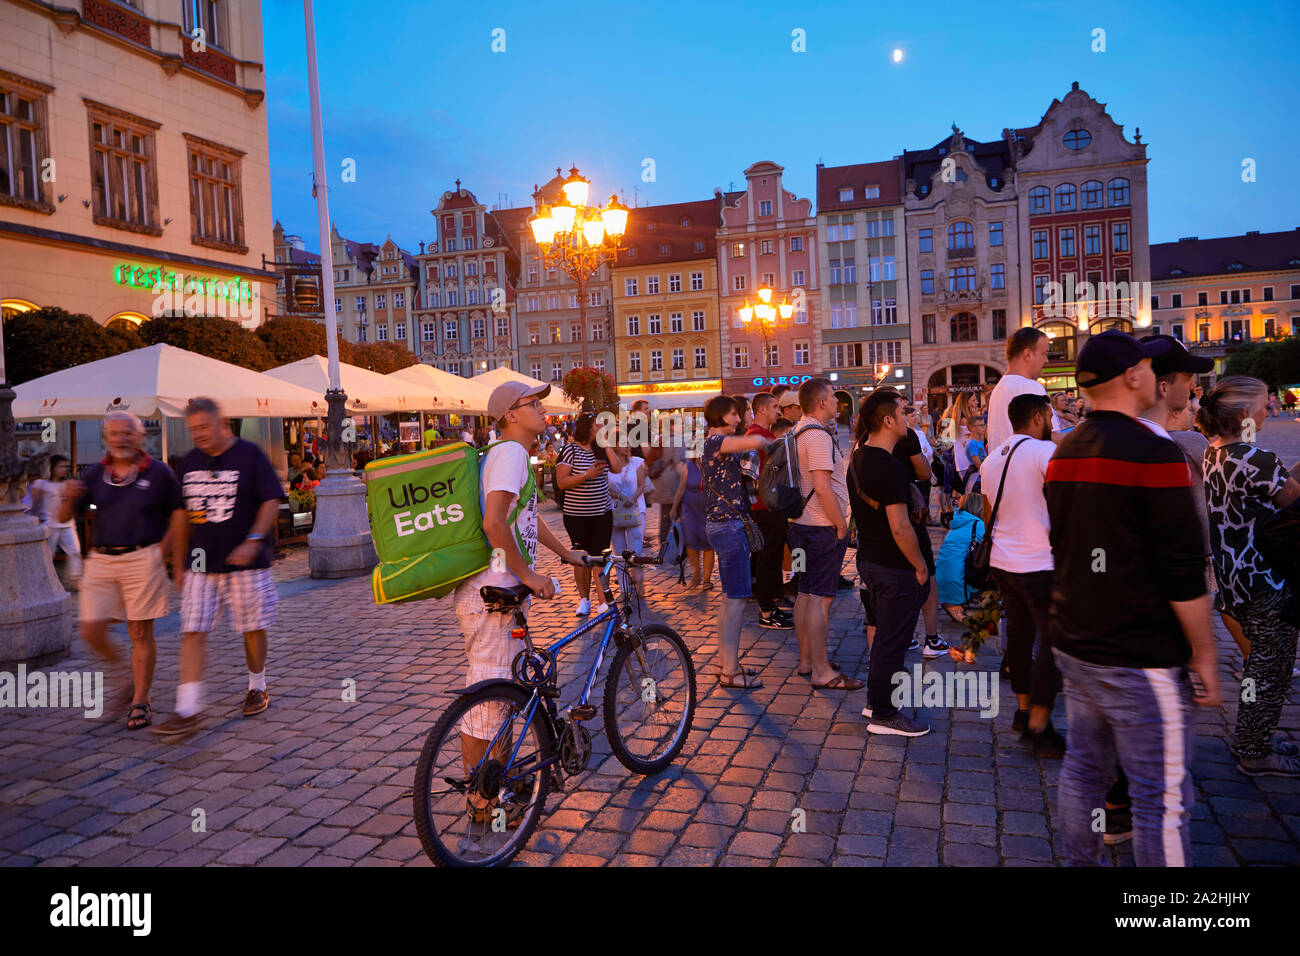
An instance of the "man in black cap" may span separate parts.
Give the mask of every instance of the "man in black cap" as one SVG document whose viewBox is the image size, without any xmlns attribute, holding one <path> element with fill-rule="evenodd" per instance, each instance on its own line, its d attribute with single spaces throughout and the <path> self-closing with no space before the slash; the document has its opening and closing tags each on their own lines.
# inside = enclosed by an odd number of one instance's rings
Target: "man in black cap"
<svg viewBox="0 0 1300 956">
<path fill-rule="evenodd" d="M 1167 341 L 1141 343 L 1123 332 L 1107 331 L 1090 338 L 1077 357 L 1076 378 L 1094 408 L 1090 415 L 1066 436 L 1049 464 L 1045 481 L 1054 568 L 1050 639 L 1065 685 L 1070 742 L 1058 784 L 1067 858 L 1075 865 L 1100 865 L 1105 811 L 1102 803 L 1118 762 L 1128 775 L 1133 806 L 1134 852 L 1138 866 L 1182 866 L 1190 864 L 1189 820 L 1194 791 L 1188 769 L 1193 739 L 1189 669 L 1198 673 L 1204 692 L 1195 703 L 1216 707 L 1220 701 L 1209 599 L 1205 587 L 1203 533 L 1194 519 L 1189 471 L 1180 448 L 1136 420 L 1156 391 L 1152 360 L 1171 351 Z"/>
</svg>

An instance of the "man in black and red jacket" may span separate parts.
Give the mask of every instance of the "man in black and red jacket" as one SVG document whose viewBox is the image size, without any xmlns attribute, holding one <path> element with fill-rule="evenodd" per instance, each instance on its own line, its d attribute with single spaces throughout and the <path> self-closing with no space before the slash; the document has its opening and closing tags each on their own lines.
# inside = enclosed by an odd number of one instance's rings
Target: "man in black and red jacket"
<svg viewBox="0 0 1300 956">
<path fill-rule="evenodd" d="M 1141 343 L 1123 332 L 1109 331 L 1092 337 L 1078 355 L 1076 377 L 1094 408 L 1087 418 L 1066 436 L 1048 466 L 1045 483 L 1054 567 L 1050 639 L 1065 685 L 1070 744 L 1060 776 L 1059 795 L 1067 858 L 1074 865 L 1097 865 L 1101 862 L 1103 801 L 1118 762 L 1128 776 L 1132 803 L 1135 859 L 1139 866 L 1190 865 L 1189 817 L 1194 790 L 1188 768 L 1193 740 L 1189 669 L 1198 675 L 1205 692 L 1194 701 L 1207 706 L 1219 704 L 1215 649 L 1204 572 L 1204 543 L 1192 502 L 1189 472 L 1180 448 L 1137 422 L 1138 413 L 1153 402 L 1155 383 L 1150 359 L 1169 347 L 1165 342 Z"/>
</svg>

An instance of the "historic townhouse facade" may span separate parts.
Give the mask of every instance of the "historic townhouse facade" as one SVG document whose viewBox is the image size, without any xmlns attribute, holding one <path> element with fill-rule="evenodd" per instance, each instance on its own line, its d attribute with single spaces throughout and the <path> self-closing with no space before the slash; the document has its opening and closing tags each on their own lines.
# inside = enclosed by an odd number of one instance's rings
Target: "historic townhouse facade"
<svg viewBox="0 0 1300 956">
<path fill-rule="evenodd" d="M 409 345 L 413 332 L 411 318 L 419 285 L 417 263 L 411 254 L 403 250 L 388 236 L 382 244 L 349 240 L 341 236 L 336 224 L 330 224 L 334 275 L 334 309 L 340 335 L 350 342 L 393 341 Z"/>
<path fill-rule="evenodd" d="M 818 252 L 821 287 L 822 370 L 837 386 L 841 419 L 847 423 L 863 398 L 877 385 L 891 385 L 911 396 L 911 352 L 902 165 L 898 158 L 883 162 L 817 168 Z"/>
<path fill-rule="evenodd" d="M 1003 131 L 1015 170 L 1019 225 L 1018 241 L 1021 264 L 1019 295 L 1030 311 L 1020 322 L 1037 326 L 1052 336 L 1052 346 L 1043 376 L 1049 390 L 1075 387 L 1073 372 L 1076 353 L 1087 336 L 1111 328 L 1140 333 L 1151 321 L 1148 298 L 1151 275 L 1148 240 L 1146 147 L 1137 133 L 1131 143 L 1104 107 L 1075 84 L 1062 100 L 1054 100 L 1038 124 L 1031 128 Z"/>
<path fill-rule="evenodd" d="M 275 308 L 275 274 L 270 268 L 272 225 L 260 5 L 252 0 L 151 0 L 49 3 L 0 0 L 0 207 L 0 308 L 7 313 L 49 305 L 90 315 L 99 322 L 139 324 L 162 312 L 193 308 L 253 327 Z M 198 50 L 190 35 L 199 26 L 206 43 Z"/>
<path fill-rule="evenodd" d="M 1216 362 L 1216 373 L 1221 373 L 1226 356 L 1235 348 L 1250 341 L 1271 340 L 1300 333 L 1300 228 L 1291 231 L 1267 233 L 1249 232 L 1241 236 L 1203 239 L 1192 237 L 1150 246 L 1152 332 L 1169 333 Z"/>
<path fill-rule="evenodd" d="M 616 369 L 611 370 L 619 384 L 620 402 L 628 406 L 643 398 L 659 409 L 697 409 L 722 389 L 717 270 L 717 236 L 721 199 L 716 196 L 709 200 L 636 208 L 630 216 L 623 249 L 612 271 Z"/>
<path fill-rule="evenodd" d="M 519 210 L 491 211 L 457 180 L 455 189 L 443 193 L 438 206 L 432 212 L 437 225 L 437 239 L 416 255 L 421 294 L 414 318 L 419 340 L 411 346 L 421 361 L 465 378 L 500 366 L 511 368 L 515 357 L 514 289 L 519 270 L 519 258 L 510 237 L 518 229 Z"/>
<path fill-rule="evenodd" d="M 583 338 L 587 344 L 587 364 L 616 376 L 613 336 L 613 311 L 609 265 L 601 266 L 588 282 L 586 290 L 586 325 L 584 329 L 579 307 L 577 283 L 560 269 L 546 269 L 527 221 L 534 211 L 524 210 L 525 215 L 515 233 L 520 263 L 519 283 L 517 287 L 518 371 L 538 379 L 558 384 L 569 371 L 582 365 Z M 564 177 L 557 168 L 557 175 L 541 187 L 534 187 L 533 200 L 538 207 L 555 202 L 562 194 L 560 190 Z M 627 227 L 631 229 L 638 211 L 632 210 Z"/>
<path fill-rule="evenodd" d="M 1022 311 L 1018 280 L 1018 216 L 1015 187 L 1008 181 L 1009 154 L 1005 143 L 968 141 L 955 126 L 951 135 L 931 149 L 903 153 L 908 295 L 912 319 L 912 362 L 913 400 L 927 402 L 933 412 L 939 412 L 961 391 L 981 392 L 992 386 L 1005 370 L 1005 338 L 1020 322 Z"/>
<path fill-rule="evenodd" d="M 722 195 L 721 227 L 718 233 L 718 276 L 720 300 L 723 391 L 729 394 L 751 393 L 779 382 L 795 384 L 821 373 L 822 351 L 820 320 L 820 278 L 816 248 L 818 227 L 810 199 L 801 199 L 782 187 L 783 166 L 762 160 L 746 169 L 746 190 Z M 766 286 L 773 290 L 772 305 L 788 300 L 794 307 L 792 318 L 766 327 L 756 316 L 747 325 L 740 317 L 740 308 L 757 303 L 757 289 Z"/>
</svg>

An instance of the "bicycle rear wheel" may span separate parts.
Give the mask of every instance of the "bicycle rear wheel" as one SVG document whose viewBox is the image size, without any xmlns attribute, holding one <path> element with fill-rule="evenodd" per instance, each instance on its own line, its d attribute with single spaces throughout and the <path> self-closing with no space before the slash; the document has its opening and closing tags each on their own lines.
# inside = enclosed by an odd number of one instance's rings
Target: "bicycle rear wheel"
<svg viewBox="0 0 1300 956">
<path fill-rule="evenodd" d="M 695 673 L 690 653 L 680 636 L 666 625 L 654 624 L 640 629 L 639 641 L 625 643 L 616 651 L 606 682 L 604 704 L 604 720 L 612 751 L 624 766 L 637 773 L 655 774 L 667 767 L 683 748 L 691 728 L 696 702 Z"/>
<path fill-rule="evenodd" d="M 458 697 L 430 731 L 417 764 L 413 794 L 414 820 L 424 851 L 437 864 L 445 866 L 497 866 L 508 862 L 528 841 L 544 808 L 550 781 L 550 767 L 537 768 L 555 753 L 555 742 L 539 702 L 525 725 L 531 694 L 517 685 L 502 681 Z"/>
</svg>

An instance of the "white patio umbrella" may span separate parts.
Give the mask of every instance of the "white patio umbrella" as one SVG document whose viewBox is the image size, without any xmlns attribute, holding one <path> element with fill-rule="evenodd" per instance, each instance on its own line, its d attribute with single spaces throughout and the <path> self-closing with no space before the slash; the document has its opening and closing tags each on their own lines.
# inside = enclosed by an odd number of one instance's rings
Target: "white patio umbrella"
<svg viewBox="0 0 1300 956">
<path fill-rule="evenodd" d="M 448 413 L 486 415 L 492 387 L 484 385 L 476 379 L 467 379 L 423 363 L 416 364 L 388 374 L 387 378 L 422 386 L 437 394 L 438 406 L 426 410 L 439 414 Z"/>
<path fill-rule="evenodd" d="M 157 344 L 66 369 L 17 385 L 13 411 L 16 419 L 96 419 L 116 410 L 129 411 L 143 419 L 183 416 L 189 398 L 203 395 L 219 403 L 224 414 L 234 418 L 299 417 L 324 414 L 323 392 L 316 393 L 290 382 L 166 344 Z"/>
<path fill-rule="evenodd" d="M 581 402 L 570 402 L 565 396 L 557 383 L 546 383 L 505 367 L 500 367 L 475 376 L 468 381 L 488 386 L 489 391 L 504 382 L 516 381 L 535 386 L 550 384 L 552 388 L 551 393 L 542 401 L 546 412 L 553 415 L 578 414 L 581 410 Z"/>
<path fill-rule="evenodd" d="M 346 411 L 354 415 L 383 415 L 395 412 L 410 412 L 427 411 L 435 408 L 439 400 L 436 393 L 421 385 L 392 378 L 388 376 L 345 363 L 339 363 L 340 383 L 347 397 Z M 315 355 L 268 371 L 264 375 L 307 388 L 318 396 L 319 409 L 312 414 L 326 415 L 324 395 L 329 386 L 328 366 L 325 357 Z"/>
</svg>

